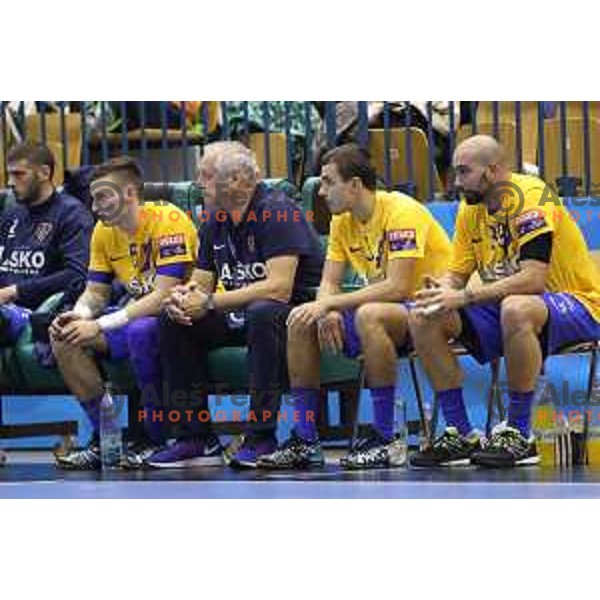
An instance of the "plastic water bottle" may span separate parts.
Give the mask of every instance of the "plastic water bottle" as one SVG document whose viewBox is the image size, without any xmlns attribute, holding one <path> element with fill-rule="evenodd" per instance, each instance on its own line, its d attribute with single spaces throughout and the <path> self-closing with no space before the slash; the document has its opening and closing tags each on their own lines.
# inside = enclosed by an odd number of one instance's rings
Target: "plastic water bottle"
<svg viewBox="0 0 600 600">
<path fill-rule="evenodd" d="M 119 468 L 123 449 L 122 432 L 118 422 L 118 405 L 115 399 L 112 388 L 110 384 L 105 384 L 105 391 L 100 404 L 100 446 L 102 470 Z"/>
<path fill-rule="evenodd" d="M 400 466 L 405 464 L 407 457 L 408 437 L 406 415 L 406 406 L 404 400 L 401 396 L 397 395 L 394 404 L 394 440 L 391 460 L 392 466 Z"/>
<path fill-rule="evenodd" d="M 558 467 L 569 467 L 573 464 L 572 455 L 571 434 L 569 421 L 561 411 L 557 417 L 555 431 L 554 454 L 554 464 Z"/>
<path fill-rule="evenodd" d="M 428 402 L 424 402 L 425 431 L 422 432 L 422 437 L 420 441 L 419 447 L 422 451 L 435 437 L 435 431 L 432 430 L 433 424 L 433 413 L 431 404 Z"/>
</svg>

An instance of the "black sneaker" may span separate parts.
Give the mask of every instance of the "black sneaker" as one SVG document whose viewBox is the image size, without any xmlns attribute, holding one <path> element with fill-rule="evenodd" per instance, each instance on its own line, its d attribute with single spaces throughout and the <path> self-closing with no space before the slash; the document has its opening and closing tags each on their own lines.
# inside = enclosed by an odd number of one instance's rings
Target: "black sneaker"
<svg viewBox="0 0 600 600">
<path fill-rule="evenodd" d="M 279 448 L 272 453 L 260 456 L 257 460 L 257 468 L 275 470 L 321 468 L 324 466 L 324 458 L 320 442 L 317 440 L 312 442 L 306 441 L 298 437 L 296 433 L 292 431 L 291 437 Z"/>
<path fill-rule="evenodd" d="M 55 455 L 56 466 L 62 469 L 69 470 L 75 470 L 94 471 L 101 470 L 101 461 L 100 448 L 97 443 L 91 443 L 88 447 L 81 450 L 72 450 L 60 455 Z"/>
<path fill-rule="evenodd" d="M 447 427 L 443 434 L 434 440 L 431 446 L 425 448 L 415 453 L 410 456 L 410 465 L 414 467 L 427 468 L 444 466 L 442 467 L 464 466 L 469 465 L 471 456 L 473 453 L 481 449 L 481 441 L 479 433 L 474 431 L 467 436 L 462 436 L 455 427 Z"/>
<path fill-rule="evenodd" d="M 149 465 L 146 464 L 147 459 L 154 455 L 162 447 L 148 440 L 130 444 L 125 451 L 120 462 L 120 466 L 125 469 L 132 470 L 141 469 Z"/>
<path fill-rule="evenodd" d="M 483 467 L 494 468 L 511 468 L 516 466 L 537 465 L 540 461 L 533 436 L 527 439 L 516 429 L 504 422 L 497 425 L 492 431 L 491 437 L 482 450 L 475 452 L 471 457 L 472 464 Z"/>
<path fill-rule="evenodd" d="M 405 464 L 406 460 L 406 443 L 397 436 L 391 440 L 386 440 L 377 432 L 373 430 L 371 435 L 364 439 L 361 439 L 356 442 L 348 454 L 340 459 L 340 464 L 342 468 L 350 470 L 356 470 L 399 467 Z"/>
<path fill-rule="evenodd" d="M 257 468 L 257 462 L 260 457 L 273 453 L 278 448 L 274 435 L 257 435 L 249 434 L 244 436 L 243 439 L 236 452 L 228 457 L 228 465 L 234 469 L 252 469 Z"/>
</svg>

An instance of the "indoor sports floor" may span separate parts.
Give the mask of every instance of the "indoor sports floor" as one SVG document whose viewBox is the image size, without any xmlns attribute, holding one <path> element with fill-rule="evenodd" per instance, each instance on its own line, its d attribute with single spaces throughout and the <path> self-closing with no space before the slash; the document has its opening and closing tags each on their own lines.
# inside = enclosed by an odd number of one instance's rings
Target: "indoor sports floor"
<svg viewBox="0 0 600 600">
<path fill-rule="evenodd" d="M 600 470 L 580 468 L 558 470 L 535 467 L 525 467 L 511 471 L 483 471 L 475 468 L 429 471 L 395 469 L 356 473 L 342 472 L 337 465 L 335 451 L 328 453 L 327 467 L 322 471 L 269 473 L 253 471 L 236 472 L 224 467 L 141 471 L 135 472 L 115 471 L 104 475 L 92 473 L 59 471 L 53 465 L 51 452 L 36 452 L 14 451 L 9 454 L 8 464 L 0 468 L 0 498 L 273 498 L 529 498 L 600 498 Z"/>
</svg>

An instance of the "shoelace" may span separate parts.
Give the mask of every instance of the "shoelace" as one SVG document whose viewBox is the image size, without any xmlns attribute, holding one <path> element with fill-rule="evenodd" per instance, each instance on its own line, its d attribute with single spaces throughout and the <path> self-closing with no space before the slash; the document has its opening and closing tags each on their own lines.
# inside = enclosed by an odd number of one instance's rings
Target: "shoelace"
<svg viewBox="0 0 600 600">
<path fill-rule="evenodd" d="M 149 441 L 136 441 L 125 449 L 125 454 L 141 454 L 145 452 L 150 449 L 154 449 L 158 446 Z"/>
<path fill-rule="evenodd" d="M 287 457 L 291 454 L 295 453 L 302 448 L 303 444 L 303 440 L 293 433 L 292 436 L 284 443 L 280 449 L 275 452 L 276 455 L 280 457 Z"/>
<path fill-rule="evenodd" d="M 284 444 L 283 443 L 282 449 L 294 449 L 301 445 L 302 444 L 302 440 L 297 435 L 293 434 L 292 435 Z"/>
<path fill-rule="evenodd" d="M 99 448 L 94 448 L 90 447 L 80 451 L 74 456 L 72 462 L 75 464 L 82 466 L 93 463 L 101 459 L 99 457 L 100 452 Z"/>
<path fill-rule="evenodd" d="M 444 432 L 441 436 L 434 440 L 433 445 L 433 449 L 437 451 L 437 449 L 450 451 L 455 450 L 460 450 L 462 447 L 462 443 L 463 441 L 461 437 L 457 435 L 449 433 L 448 431 L 444 431 Z"/>
<path fill-rule="evenodd" d="M 149 444 L 140 444 L 133 447 L 127 449 L 124 454 L 123 457 L 124 460 L 133 459 L 143 459 L 147 457 L 146 455 L 154 454 L 155 452 L 164 450 L 167 447 L 163 446 L 159 446 L 148 443 Z"/>
<path fill-rule="evenodd" d="M 516 446 L 521 447 L 523 446 L 523 438 L 519 433 L 509 430 L 504 430 L 493 435 L 489 441 L 486 449 L 497 450 Z"/>
<path fill-rule="evenodd" d="M 375 434 L 375 435 L 365 438 L 358 439 L 352 449 L 352 452 L 367 452 L 375 448 L 384 444 L 384 443 L 381 437 Z"/>
</svg>

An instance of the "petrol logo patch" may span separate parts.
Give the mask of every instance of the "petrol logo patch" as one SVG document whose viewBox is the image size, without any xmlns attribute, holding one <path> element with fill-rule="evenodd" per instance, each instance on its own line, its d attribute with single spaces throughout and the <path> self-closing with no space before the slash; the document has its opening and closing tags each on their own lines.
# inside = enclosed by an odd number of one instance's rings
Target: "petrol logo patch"
<svg viewBox="0 0 600 600">
<path fill-rule="evenodd" d="M 161 259 L 164 259 L 177 256 L 184 256 L 187 252 L 186 242 L 183 234 L 174 234 L 176 235 L 163 236 L 158 239 L 159 251 L 159 255 Z"/>
<path fill-rule="evenodd" d="M 400 251 L 413 250 L 417 248 L 416 229 L 400 229 L 389 231 L 387 235 L 390 251 Z"/>
<path fill-rule="evenodd" d="M 527 211 L 516 218 L 515 221 L 518 237 L 522 237 L 530 233 L 547 227 L 546 217 L 544 211 L 537 209 L 533 209 Z"/>
</svg>

